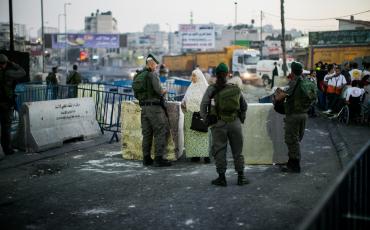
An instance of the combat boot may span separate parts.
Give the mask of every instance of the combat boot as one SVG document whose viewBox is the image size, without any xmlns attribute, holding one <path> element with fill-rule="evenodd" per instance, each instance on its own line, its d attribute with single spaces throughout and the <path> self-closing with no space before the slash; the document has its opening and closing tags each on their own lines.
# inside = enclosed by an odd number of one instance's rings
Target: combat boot
<svg viewBox="0 0 370 230">
<path fill-rule="evenodd" d="M 145 166 L 149 166 L 153 164 L 153 160 L 150 155 L 146 155 L 145 157 L 144 155 L 143 162 L 144 167 Z"/>
<path fill-rule="evenodd" d="M 241 185 L 243 185 L 251 183 L 249 181 L 245 176 L 243 171 L 239 171 L 241 172 L 238 172 L 237 185 L 243 186 Z"/>
<path fill-rule="evenodd" d="M 289 159 L 286 165 L 284 165 L 281 169 L 282 172 L 293 173 L 300 173 L 301 169 L 300 168 L 300 163 L 298 159 Z"/>
<path fill-rule="evenodd" d="M 163 157 L 161 156 L 156 156 L 154 160 L 154 165 L 152 166 L 157 167 L 167 167 L 172 165 L 170 161 L 163 159 Z"/>
<path fill-rule="evenodd" d="M 213 179 L 211 183 L 213 184 L 213 185 L 226 187 L 227 185 L 226 179 L 225 177 L 225 173 L 219 173 L 219 177 L 214 180 Z"/>
</svg>

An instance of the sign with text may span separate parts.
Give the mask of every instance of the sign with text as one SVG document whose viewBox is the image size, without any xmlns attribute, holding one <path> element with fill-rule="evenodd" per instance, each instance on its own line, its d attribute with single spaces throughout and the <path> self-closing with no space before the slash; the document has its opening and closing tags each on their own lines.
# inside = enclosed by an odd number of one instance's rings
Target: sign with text
<svg viewBox="0 0 370 230">
<path fill-rule="evenodd" d="M 119 34 L 67 34 L 67 41 L 68 47 L 81 48 L 118 48 L 120 47 Z M 65 48 L 66 44 L 66 35 L 64 34 L 51 34 L 52 46 L 52 48 L 58 49 L 59 48 Z"/>
<path fill-rule="evenodd" d="M 313 32 L 309 32 L 309 45 L 318 46 L 324 46 L 347 45 L 370 45 L 370 30 L 345 30 L 341 31 L 335 31 Z"/>
<path fill-rule="evenodd" d="M 179 30 L 181 39 L 181 43 L 182 49 L 199 49 L 203 50 L 213 48 L 215 48 L 215 28 L 213 25 L 201 24 L 180 24 L 179 26 Z"/>
</svg>

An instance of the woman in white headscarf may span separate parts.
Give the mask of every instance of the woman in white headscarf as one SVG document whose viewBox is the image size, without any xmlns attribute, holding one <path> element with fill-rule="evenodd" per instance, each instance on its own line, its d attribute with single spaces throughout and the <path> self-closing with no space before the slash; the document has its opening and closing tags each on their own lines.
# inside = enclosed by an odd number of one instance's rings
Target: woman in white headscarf
<svg viewBox="0 0 370 230">
<path fill-rule="evenodd" d="M 198 67 L 192 73 L 191 81 L 193 81 L 188 88 L 182 101 L 182 106 L 184 110 L 184 137 L 186 156 L 190 158 L 195 162 L 200 160 L 200 157 L 204 157 L 205 164 L 210 162 L 209 156 L 208 145 L 208 135 L 207 133 L 195 131 L 189 128 L 191 125 L 193 112 L 200 112 L 200 107 L 201 101 L 206 90 L 207 90 L 208 84 L 206 79 L 202 72 Z"/>
</svg>

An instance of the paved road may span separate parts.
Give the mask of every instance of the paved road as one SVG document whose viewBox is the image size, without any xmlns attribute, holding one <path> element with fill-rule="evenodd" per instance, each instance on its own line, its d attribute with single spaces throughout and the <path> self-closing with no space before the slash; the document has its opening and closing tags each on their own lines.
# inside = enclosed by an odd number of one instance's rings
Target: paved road
<svg viewBox="0 0 370 230">
<path fill-rule="evenodd" d="M 280 173 L 279 166 L 248 166 L 245 171 L 252 184 L 242 187 L 236 186 L 236 176 L 232 168 L 231 155 L 227 174 L 228 188 L 211 187 L 210 182 L 216 176 L 214 164 L 206 165 L 199 163 L 192 163 L 184 159 L 177 162 L 171 168 L 162 168 L 142 167 L 141 162 L 122 160 L 119 143 L 107 145 L 105 137 L 95 141 L 71 143 L 62 148 L 49 151 L 39 154 L 18 154 L 8 157 L 0 162 L 0 229 L 7 229 L 295 229 L 307 214 L 313 208 L 335 177 L 341 170 L 338 158 L 327 128 L 327 121 L 319 118 L 309 120 L 303 144 L 302 174 L 295 175 Z M 353 127 L 343 127 L 349 130 L 346 141 L 356 138 L 356 146 L 360 146 L 364 142 L 370 128 Z"/>
</svg>

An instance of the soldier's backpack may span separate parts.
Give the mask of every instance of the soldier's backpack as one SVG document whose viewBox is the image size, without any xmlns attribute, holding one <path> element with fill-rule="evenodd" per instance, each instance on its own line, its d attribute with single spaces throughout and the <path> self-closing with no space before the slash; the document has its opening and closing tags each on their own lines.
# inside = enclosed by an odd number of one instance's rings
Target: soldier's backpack
<svg viewBox="0 0 370 230">
<path fill-rule="evenodd" d="M 235 120 L 238 116 L 238 115 L 240 108 L 240 98 L 241 92 L 240 88 L 236 85 L 232 84 L 227 84 L 224 88 L 218 91 L 214 97 L 215 101 L 215 108 L 218 118 L 226 122 L 231 122 Z"/>
<path fill-rule="evenodd" d="M 312 104 L 316 101 L 317 95 L 317 87 L 315 83 L 314 82 L 304 78 L 305 79 L 302 79 L 298 80 L 294 95 L 295 99 L 294 103 L 295 109 L 300 111 L 307 112 Z"/>
<path fill-rule="evenodd" d="M 135 98 L 139 100 L 140 101 L 146 99 L 146 96 L 148 88 L 147 75 L 148 71 L 146 70 L 140 70 L 134 77 L 134 79 L 132 85 L 132 90 L 133 88 Z"/>
</svg>

